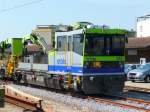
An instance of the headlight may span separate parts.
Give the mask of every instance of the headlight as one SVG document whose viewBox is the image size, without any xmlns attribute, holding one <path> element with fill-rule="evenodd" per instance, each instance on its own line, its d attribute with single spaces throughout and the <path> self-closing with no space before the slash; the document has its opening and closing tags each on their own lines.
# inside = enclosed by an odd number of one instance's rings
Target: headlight
<svg viewBox="0 0 150 112">
<path fill-rule="evenodd" d="M 137 73 L 136 77 L 137 76 L 140 76 L 144 74 L 142 73 Z"/>
</svg>

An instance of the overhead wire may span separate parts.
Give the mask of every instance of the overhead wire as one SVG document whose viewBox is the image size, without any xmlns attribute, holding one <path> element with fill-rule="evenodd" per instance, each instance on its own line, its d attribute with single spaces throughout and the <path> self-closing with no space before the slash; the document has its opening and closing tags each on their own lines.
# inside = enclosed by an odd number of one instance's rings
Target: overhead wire
<svg viewBox="0 0 150 112">
<path fill-rule="evenodd" d="M 36 0 L 22 4 L 13 6 L 14 7 L 7 8 L 0 10 L 0 13 L 2 13 L 14 10 L 20 8 L 30 5 L 38 3 L 43 1 L 45 0 Z"/>
</svg>

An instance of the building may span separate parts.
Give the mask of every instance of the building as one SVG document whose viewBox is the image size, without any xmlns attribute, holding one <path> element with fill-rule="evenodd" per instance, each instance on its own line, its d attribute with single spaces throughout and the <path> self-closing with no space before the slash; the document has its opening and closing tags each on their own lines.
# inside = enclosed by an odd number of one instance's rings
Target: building
<svg viewBox="0 0 150 112">
<path fill-rule="evenodd" d="M 128 43 L 126 43 L 126 53 L 125 51 L 126 57 L 126 63 L 140 63 L 140 59 L 143 58 L 147 59 L 146 60 L 146 62 L 150 62 L 150 35 L 149 37 L 143 38 L 144 37 L 138 38 L 130 38 L 128 39 Z"/>
<path fill-rule="evenodd" d="M 67 31 L 68 30 L 68 26 L 66 25 L 37 25 L 36 29 L 32 30 L 32 34 L 36 34 L 40 40 L 41 44 L 45 47 L 46 51 L 49 51 L 52 47 L 53 42 L 54 40 L 54 36 L 56 35 L 54 35 L 56 31 Z"/>
<path fill-rule="evenodd" d="M 138 17 L 137 20 L 137 36 L 138 38 L 143 37 L 149 37 L 150 35 L 150 15 L 146 15 L 144 16 Z"/>
<path fill-rule="evenodd" d="M 128 38 L 128 43 L 126 45 L 126 53 L 125 51 L 126 57 L 126 63 L 140 63 L 141 58 L 142 59 L 146 60 L 146 62 L 150 62 L 150 15 L 146 15 L 144 16 L 139 17 L 138 16 L 137 21 L 136 36 L 133 35 L 134 38 Z"/>
<path fill-rule="evenodd" d="M 66 25 L 37 25 L 37 27 L 33 30 L 32 31 L 31 35 L 28 35 L 24 37 L 25 47 L 25 52 L 24 50 L 25 55 L 23 59 L 25 63 L 26 62 L 39 63 L 47 64 L 48 62 L 48 52 L 53 49 L 54 38 L 56 30 L 57 31 L 66 31 L 68 30 L 68 26 Z"/>
<path fill-rule="evenodd" d="M 132 28 L 131 30 L 128 30 L 127 33 L 128 38 L 133 38 L 134 37 L 135 39 L 136 35 L 136 30 L 135 32 Z"/>
</svg>

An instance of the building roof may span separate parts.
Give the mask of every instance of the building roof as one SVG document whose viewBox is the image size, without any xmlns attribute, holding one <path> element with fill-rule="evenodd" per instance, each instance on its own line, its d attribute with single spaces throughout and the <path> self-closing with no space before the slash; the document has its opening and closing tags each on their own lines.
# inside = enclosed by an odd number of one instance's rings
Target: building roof
<svg viewBox="0 0 150 112">
<path fill-rule="evenodd" d="M 142 37 L 138 38 L 128 38 L 128 43 L 126 43 L 126 48 L 143 48 L 150 47 L 150 37 Z"/>
</svg>

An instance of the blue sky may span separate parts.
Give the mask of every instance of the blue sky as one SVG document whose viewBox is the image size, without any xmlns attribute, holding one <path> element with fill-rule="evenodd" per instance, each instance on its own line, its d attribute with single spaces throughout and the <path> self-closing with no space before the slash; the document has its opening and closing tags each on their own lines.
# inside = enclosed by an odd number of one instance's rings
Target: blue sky
<svg viewBox="0 0 150 112">
<path fill-rule="evenodd" d="M 21 37 L 25 35 L 30 33 L 36 26 L 36 25 L 51 24 L 71 24 L 77 21 L 89 21 L 95 23 L 93 24 L 104 25 L 102 24 L 108 25 L 111 27 L 119 27 L 127 29 L 135 29 L 136 25 L 136 17 L 141 16 L 146 14 L 150 14 L 150 10 L 149 6 L 150 2 L 149 0 L 44 0 L 38 3 L 26 6 L 5 12 L 1 12 L 4 9 L 11 8 L 15 6 L 21 5 L 36 0 L 0 0 L 0 37 L 0 41 L 5 38 L 17 37 Z"/>
</svg>

